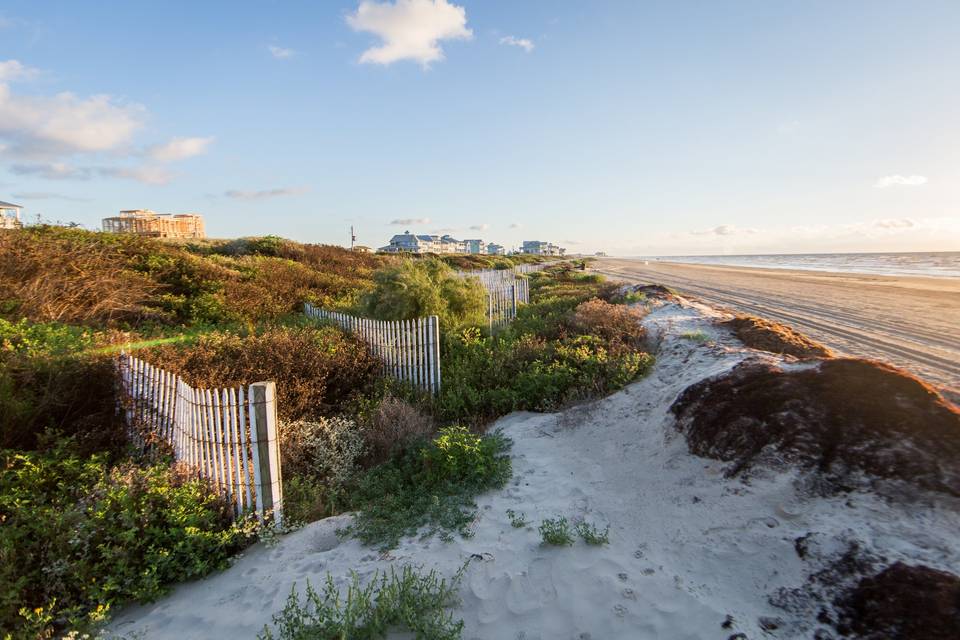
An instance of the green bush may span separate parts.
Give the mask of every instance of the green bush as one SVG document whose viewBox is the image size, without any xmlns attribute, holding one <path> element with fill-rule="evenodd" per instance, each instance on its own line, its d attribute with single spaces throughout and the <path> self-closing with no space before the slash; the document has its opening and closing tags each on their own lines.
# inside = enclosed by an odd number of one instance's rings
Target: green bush
<svg viewBox="0 0 960 640">
<path fill-rule="evenodd" d="M 438 259 L 408 260 L 397 266 L 374 273 L 374 288 L 363 299 L 363 312 L 371 317 L 383 320 L 402 320 L 434 315 L 439 317 L 442 329 L 446 331 L 462 326 L 477 326 L 483 324 L 486 310 L 486 294 L 481 284 L 474 279 L 457 277 L 453 270 Z"/>
<path fill-rule="evenodd" d="M 391 566 L 389 573 L 375 572 L 365 587 L 361 584 L 359 576 L 354 572 L 343 597 L 329 573 L 322 593 L 318 593 L 308 582 L 304 602 L 299 597 L 294 586 L 283 610 L 272 617 L 278 636 L 266 626 L 258 638 L 262 640 L 320 640 L 329 639 L 372 640 L 387 637 L 388 633 L 407 631 L 424 640 L 455 640 L 461 637 L 463 623 L 445 611 L 459 603 L 458 588 L 463 569 L 448 582 L 433 571 L 423 574 L 406 564 L 399 573 Z"/>
<path fill-rule="evenodd" d="M 566 518 L 559 515 L 557 518 L 543 520 L 539 528 L 543 544 L 557 546 L 567 546 L 572 545 L 574 541 L 573 536 Z"/>
<path fill-rule="evenodd" d="M 102 617 L 110 607 L 131 600 L 146 601 L 160 596 L 171 582 L 196 578 L 223 566 L 245 539 L 237 527 L 231 525 L 226 505 L 204 483 L 163 465 L 145 468 L 125 465 L 109 469 L 103 457 L 79 458 L 61 444 L 46 453 L 1 452 L 0 491 L 0 626 L 25 639 L 43 633 L 41 626 L 55 619 L 60 629 L 81 627 Z"/>
<path fill-rule="evenodd" d="M 579 537 L 588 545 L 597 546 L 609 544 L 609 525 L 602 531 L 594 525 L 585 521 L 581 521 L 576 526 L 576 531 Z"/>
<path fill-rule="evenodd" d="M 500 434 L 473 435 L 458 426 L 442 430 L 435 440 L 421 448 L 406 450 L 386 463 L 373 468 L 361 479 L 357 488 L 352 494 L 353 506 L 360 511 L 353 525 L 342 533 L 354 535 L 364 543 L 388 549 L 396 546 L 402 536 L 413 535 L 422 527 L 426 526 L 425 536 L 439 532 L 445 540 L 455 531 L 468 535 L 466 527 L 473 519 L 475 511 L 474 496 L 487 490 L 504 486 L 511 476 L 511 464 L 507 452 L 511 442 Z"/>
</svg>

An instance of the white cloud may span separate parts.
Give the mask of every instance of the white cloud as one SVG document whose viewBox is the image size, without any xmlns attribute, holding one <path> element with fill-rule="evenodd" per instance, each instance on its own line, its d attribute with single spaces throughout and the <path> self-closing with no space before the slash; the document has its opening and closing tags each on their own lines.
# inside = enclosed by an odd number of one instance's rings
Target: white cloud
<svg viewBox="0 0 960 640">
<path fill-rule="evenodd" d="M 403 226 L 420 225 L 429 224 L 432 219 L 425 217 L 423 218 L 412 218 L 394 219 L 388 224 L 398 226 Z"/>
<path fill-rule="evenodd" d="M 134 180 L 145 184 L 154 185 L 163 185 L 168 183 L 173 179 L 174 175 L 169 171 L 163 167 L 151 166 L 138 166 L 136 167 L 101 167 L 97 169 L 97 173 L 102 176 Z"/>
<path fill-rule="evenodd" d="M 6 84 L 0 84 L 0 137 L 10 143 L 10 150 L 24 156 L 44 156 L 75 152 L 93 152 L 114 150 L 127 144 L 141 125 L 145 110 L 142 106 L 119 104 L 108 95 L 96 95 L 84 99 L 67 92 L 48 97 L 14 95 Z"/>
<path fill-rule="evenodd" d="M 369 48 L 359 58 L 359 62 L 388 65 L 401 60 L 413 60 L 427 68 L 431 62 L 444 60 L 444 53 L 440 45 L 441 40 L 468 39 L 472 38 L 472 31 L 466 27 L 466 13 L 464 8 L 450 3 L 446 0 L 396 0 L 392 2 L 378 2 L 374 0 L 362 0 L 355 13 L 349 14 L 346 19 L 351 28 L 357 31 L 373 33 L 383 41 L 382 45 Z"/>
<path fill-rule="evenodd" d="M 282 188 L 276 188 L 256 191 L 230 190 L 226 191 L 224 195 L 229 198 L 245 200 L 259 200 L 292 195 L 298 195 L 306 192 L 307 189 L 300 187 L 286 187 Z"/>
<path fill-rule="evenodd" d="M 25 65 L 18 61 L 19 60 L 12 60 L 0 61 L 0 82 L 7 82 L 19 80 L 26 80 L 34 77 L 39 74 L 39 70 Z"/>
<path fill-rule="evenodd" d="M 489 229 L 491 225 L 484 223 L 479 224 L 473 225 L 469 227 L 470 230 L 479 231 L 485 231 Z"/>
<path fill-rule="evenodd" d="M 928 183 L 927 177 L 918 175 L 905 176 L 899 175 L 890 175 L 878 179 L 874 186 L 877 188 L 887 188 L 893 186 L 918 186 Z"/>
<path fill-rule="evenodd" d="M 293 57 L 296 53 L 293 49 L 289 48 L 280 47 L 272 45 L 268 47 L 268 49 L 271 55 L 276 59 L 288 59 Z"/>
<path fill-rule="evenodd" d="M 499 43 L 502 45 L 514 46 L 522 48 L 529 54 L 535 47 L 534 43 L 529 39 L 525 38 L 517 38 L 511 35 L 500 38 Z"/>
<path fill-rule="evenodd" d="M 147 151 L 147 155 L 155 160 L 162 162 L 169 162 L 181 160 L 206 153 L 207 147 L 215 140 L 211 137 L 175 137 L 166 143 L 152 146 Z"/>
</svg>

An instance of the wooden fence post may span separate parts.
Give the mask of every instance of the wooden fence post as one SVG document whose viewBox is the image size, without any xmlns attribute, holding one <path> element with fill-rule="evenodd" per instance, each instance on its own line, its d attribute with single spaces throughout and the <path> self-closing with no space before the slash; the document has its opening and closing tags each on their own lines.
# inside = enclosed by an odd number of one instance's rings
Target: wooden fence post
<svg viewBox="0 0 960 640">
<path fill-rule="evenodd" d="M 257 497 L 261 513 L 273 512 L 274 523 L 282 525 L 282 493 L 281 476 L 274 382 L 260 382 L 250 385 L 251 413 L 255 416 L 256 436 L 256 446 L 258 450 L 260 483 L 257 487 Z"/>
</svg>

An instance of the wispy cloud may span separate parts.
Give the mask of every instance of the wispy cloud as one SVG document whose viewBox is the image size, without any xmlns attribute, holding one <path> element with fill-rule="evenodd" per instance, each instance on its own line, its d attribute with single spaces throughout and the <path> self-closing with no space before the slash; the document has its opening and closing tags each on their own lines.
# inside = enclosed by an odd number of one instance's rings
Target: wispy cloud
<svg viewBox="0 0 960 640">
<path fill-rule="evenodd" d="M 302 187 L 286 187 L 284 188 L 277 188 L 254 191 L 238 190 L 229 190 L 224 192 L 224 196 L 234 199 L 245 200 L 260 200 L 285 196 L 299 195 L 307 192 L 309 189 Z"/>
<path fill-rule="evenodd" d="M 430 223 L 431 219 L 427 217 L 422 218 L 407 218 L 395 219 L 390 222 L 389 225 L 400 226 L 424 225 Z"/>
<path fill-rule="evenodd" d="M 359 58 L 359 62 L 387 65 L 403 60 L 416 61 L 426 68 L 431 63 L 445 59 L 440 43 L 445 40 L 468 39 L 472 38 L 472 32 L 467 26 L 466 10 L 445 0 L 396 0 L 392 2 L 379 2 L 372 0 L 362 0 L 355 12 L 347 15 L 346 20 L 350 27 L 356 31 L 373 33 L 382 40 L 382 44 L 365 50 Z"/>
<path fill-rule="evenodd" d="M 161 162 L 169 162 L 178 161 L 206 153 L 207 148 L 213 141 L 214 137 L 176 137 L 165 143 L 147 148 L 147 155 L 154 160 Z"/>
<path fill-rule="evenodd" d="M 720 225 L 710 229 L 689 231 L 691 235 L 703 235 L 726 236 L 741 235 L 746 234 L 750 235 L 759 233 L 759 230 L 750 228 L 739 228 L 732 225 Z"/>
<path fill-rule="evenodd" d="M 491 225 L 484 223 L 476 224 L 469 227 L 470 230 L 479 231 L 485 231 L 489 229 Z"/>
<path fill-rule="evenodd" d="M 146 166 L 123 167 L 101 167 L 96 169 L 97 173 L 102 176 L 115 178 L 128 179 L 151 185 L 162 185 L 167 184 L 173 180 L 174 174 L 164 167 L 145 165 Z"/>
<path fill-rule="evenodd" d="M 286 48 L 273 45 L 269 45 L 268 49 L 273 58 L 278 59 L 288 59 L 294 57 L 296 52 L 290 48 Z"/>
<path fill-rule="evenodd" d="M 513 46 L 524 49 L 528 53 L 532 52 L 535 47 L 534 43 L 530 39 L 524 38 L 517 38 L 511 35 L 500 37 L 499 43 L 502 45 Z"/>
<path fill-rule="evenodd" d="M 874 185 L 877 188 L 887 188 L 893 186 L 918 186 L 926 184 L 929 181 L 927 177 L 919 175 L 903 176 L 898 174 L 881 177 Z"/>
<path fill-rule="evenodd" d="M 16 175 L 29 176 L 36 176 L 47 179 L 56 180 L 86 180 L 92 178 L 93 172 L 89 167 L 77 167 L 61 162 L 53 162 L 49 163 L 21 164 L 15 164 L 9 167 L 10 172 Z"/>
<path fill-rule="evenodd" d="M 89 202 L 90 198 L 80 198 L 54 192 L 23 192 L 12 194 L 14 198 L 25 201 L 34 200 L 58 200 L 74 202 Z"/>
<path fill-rule="evenodd" d="M 913 220 L 904 218 L 902 219 L 883 219 L 874 221 L 873 226 L 882 229 L 901 229 L 912 228 L 917 225 Z"/>
<path fill-rule="evenodd" d="M 518 222 L 514 222 L 509 225 L 509 228 L 514 229 L 518 229 L 523 228 L 523 224 Z"/>
</svg>

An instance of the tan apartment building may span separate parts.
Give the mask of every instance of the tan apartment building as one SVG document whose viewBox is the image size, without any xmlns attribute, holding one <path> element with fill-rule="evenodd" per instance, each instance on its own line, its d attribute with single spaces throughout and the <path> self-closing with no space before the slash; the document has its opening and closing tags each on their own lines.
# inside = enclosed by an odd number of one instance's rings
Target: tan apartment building
<svg viewBox="0 0 960 640">
<path fill-rule="evenodd" d="M 203 218 L 198 214 L 161 214 L 148 210 L 127 210 L 119 212 L 119 216 L 104 218 L 102 222 L 103 231 L 115 233 L 127 233 L 150 237 L 165 238 L 197 239 L 205 237 L 205 230 Z"/>
</svg>

